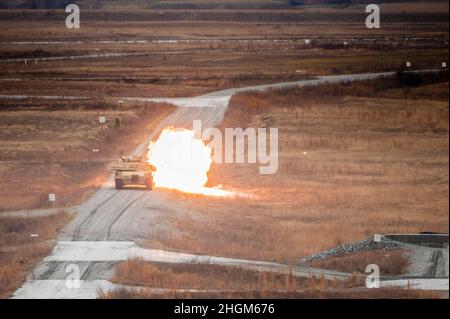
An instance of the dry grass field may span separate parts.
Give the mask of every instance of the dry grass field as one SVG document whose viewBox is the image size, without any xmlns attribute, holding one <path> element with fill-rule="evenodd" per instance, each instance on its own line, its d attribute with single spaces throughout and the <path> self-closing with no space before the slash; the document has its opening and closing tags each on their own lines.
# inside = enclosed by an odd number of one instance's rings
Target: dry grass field
<svg viewBox="0 0 450 319">
<path fill-rule="evenodd" d="M 0 298 L 6 298 L 15 290 L 35 266 L 36 262 L 51 252 L 57 232 L 70 220 L 71 215 L 62 210 L 53 215 L 42 217 L 31 217 L 27 218 L 21 217 L 4 217 L 0 216 Z M 32 234 L 38 234 L 39 238 L 31 237 Z"/>
<path fill-rule="evenodd" d="M 186 265 L 154 264 L 138 259 L 131 259 L 116 266 L 114 275 L 111 281 L 119 283 L 135 286 L 169 289 L 240 290 L 278 290 L 285 289 L 296 290 L 306 286 L 308 282 L 314 280 L 296 278 L 290 275 L 268 273 L 234 267 L 200 264 Z M 323 284 L 332 286 L 331 281 Z"/>
<path fill-rule="evenodd" d="M 116 267 L 112 282 L 123 284 L 134 288 L 121 288 L 110 291 L 100 291 L 98 297 L 104 299 L 174 298 L 179 299 L 196 298 L 341 298 L 393 298 L 402 299 L 439 298 L 439 295 L 433 292 L 404 289 L 360 289 L 361 281 L 357 277 L 351 278 L 345 282 L 331 281 L 313 277 L 300 279 L 288 274 L 284 275 L 248 270 L 240 268 L 209 265 L 176 265 L 154 264 L 137 259 L 133 259 L 120 263 Z"/>
<path fill-rule="evenodd" d="M 102 184 L 111 174 L 107 167 L 109 163 L 121 153 L 128 154 L 149 135 L 159 121 L 173 111 L 173 106 L 160 104 L 146 105 L 115 105 L 105 101 L 61 102 L 51 102 L 27 101 L 25 102 L 2 102 L 0 114 L 0 178 L 3 182 L 0 189 L 0 297 L 8 297 L 20 284 L 40 259 L 49 254 L 55 243 L 54 239 L 59 231 L 73 216 L 62 208 L 78 205 Z M 12 210 L 49 208 L 48 193 L 56 193 L 57 199 L 55 206 L 61 209 L 48 215 L 26 216 L 18 214 L 15 218 L 10 214 L 2 216 L 2 212 Z M 98 116 L 107 116 L 107 122 L 101 129 Z M 30 237 L 35 233 L 39 237 Z M 100 152 L 92 152 L 96 148 Z"/>
<path fill-rule="evenodd" d="M 55 90 L 66 95 L 111 96 L 191 96 L 215 90 L 254 84 L 296 80 L 318 75 L 397 70 L 411 60 L 414 69 L 439 68 L 448 58 L 448 3 L 434 2 L 428 5 L 412 4 L 401 6 L 390 4 L 383 9 L 384 28 L 368 31 L 363 23 L 365 14 L 362 6 L 338 7 L 317 7 L 288 10 L 134 10 L 132 6 L 124 10 L 84 11 L 81 30 L 67 30 L 62 23 L 66 14 L 61 10 L 1 10 L 2 30 L 0 34 L 0 77 L 2 81 L 0 94 L 53 94 Z M 129 56 L 88 58 L 71 60 L 39 61 L 35 65 L 34 59 L 111 53 L 130 54 Z M 16 62 L 1 62 L 9 59 L 20 59 Z M 305 44 L 305 39 L 309 39 L 311 44 Z M 32 27 L 39 22 L 39 28 Z M 28 59 L 27 66 L 23 59 Z"/>
<path fill-rule="evenodd" d="M 363 5 L 286 7 L 284 2 L 247 0 L 238 10 L 230 10 L 243 1 L 139 1 L 132 2 L 106 1 L 95 11 L 82 0 L 82 27 L 78 30 L 65 29 L 65 10 L 27 10 L 23 1 L 2 1 L 0 8 L 0 184 L 0 298 L 9 296 L 39 260 L 49 253 L 59 230 L 71 219 L 71 207 L 81 202 L 110 176 L 106 165 L 120 153 L 128 153 L 147 138 L 148 134 L 175 107 L 157 104 L 116 103 L 120 97 L 171 97 L 194 96 L 221 89 L 304 79 L 322 75 L 401 70 L 409 60 L 413 69 L 436 69 L 448 60 L 448 3 L 444 1 L 382 4 L 382 28 L 369 30 L 364 25 L 365 14 Z M 432 231 L 448 231 L 448 72 L 437 76 L 423 76 L 418 82 L 395 78 L 388 80 L 236 95 L 220 127 L 279 127 L 279 169 L 276 175 L 260 176 L 255 165 L 214 165 L 209 176 L 210 184 L 245 193 L 250 197 L 215 198 L 172 192 L 169 196 L 186 207 L 186 218 L 176 219 L 168 215 L 165 222 L 177 231 L 151 233 L 143 245 L 197 253 L 275 261 L 296 265 L 300 257 L 346 242 L 361 239 L 374 233 Z M 188 288 L 245 289 L 249 292 L 209 293 L 191 293 L 120 290 L 102 294 L 100 298 L 173 297 L 418 298 L 436 297 L 430 293 L 405 290 L 343 291 L 334 283 L 316 279 L 297 281 L 290 277 L 210 266 L 174 266 L 151 264 L 133 260 L 118 265 L 113 281 L 169 289 Z M 346 271 L 361 271 L 363 264 L 376 259 L 385 274 L 403 274 L 406 262 L 402 252 L 378 253 L 371 255 L 362 253 L 323 261 L 317 266 Z M 48 193 L 57 193 L 56 212 L 51 216 L 13 217 L 5 211 L 48 208 Z M 91 97 L 85 100 L 6 99 L 1 95 L 46 95 Z M 107 116 L 108 122 L 102 129 L 98 123 L 98 116 Z"/>
<path fill-rule="evenodd" d="M 48 207 L 48 193 L 57 193 L 56 207 L 72 206 L 81 202 L 87 194 L 103 183 L 109 175 L 107 166 L 113 158 L 130 152 L 148 136 L 156 124 L 173 110 L 173 106 L 156 104 L 147 106 L 110 104 L 104 101 L 70 102 L 70 106 L 64 104 L 65 102 L 51 102 L 45 101 L 19 105 L 3 104 L 0 119 L 0 178 L 4 181 L 0 189 L 0 211 L 23 209 L 32 209 Z M 99 116 L 105 116 L 108 121 L 105 125 L 99 125 Z"/>
<path fill-rule="evenodd" d="M 131 259 L 116 266 L 112 281 L 118 283 L 136 287 L 136 289 L 125 288 L 99 293 L 99 298 L 106 299 L 113 299 L 122 298 L 126 299 L 143 298 L 400 298 L 436 298 L 440 296 L 432 292 L 391 289 L 378 289 L 372 290 L 360 289 L 361 283 L 360 278 L 352 277 L 346 282 L 333 281 L 320 278 L 296 278 L 288 274 L 284 275 L 250 270 L 234 267 L 229 267 L 210 265 L 177 265 L 153 264 L 137 259 Z M 158 292 L 151 288 L 164 290 Z"/>
<path fill-rule="evenodd" d="M 249 299 L 346 299 L 434 299 L 441 298 L 441 295 L 435 292 L 404 289 L 364 289 L 360 290 L 344 289 L 331 289 L 315 288 L 305 289 L 298 291 L 256 291 L 250 292 L 246 291 L 238 292 L 219 292 L 215 291 L 195 292 L 187 292 L 171 291 L 160 293 L 147 289 L 144 288 L 140 289 L 119 289 L 106 292 L 99 292 L 99 299 L 154 299 L 158 298 L 173 299 L 188 299 L 192 298 L 197 299 L 240 299 L 244 298 Z"/>
<path fill-rule="evenodd" d="M 380 267 L 381 275 L 402 275 L 406 273 L 409 263 L 405 251 L 401 250 L 390 251 L 376 250 L 374 251 L 366 251 L 348 254 L 347 255 L 328 258 L 324 260 L 314 262 L 307 264 L 310 266 L 325 269 L 331 269 L 346 272 L 364 274 L 367 265 L 376 264 Z"/>
<path fill-rule="evenodd" d="M 235 190 L 248 194 L 251 198 L 219 199 L 172 194 L 185 203 L 196 214 L 183 221 L 172 220 L 180 231 L 177 235 L 167 233 L 151 239 L 149 244 L 185 251 L 237 257 L 270 260 L 294 264 L 303 256 L 344 243 L 362 239 L 375 233 L 401 233 L 426 231 L 448 232 L 448 73 L 434 76 L 423 76 L 421 85 L 417 87 L 403 87 L 402 81 L 397 78 L 359 83 L 256 93 L 239 94 L 232 99 L 230 108 L 221 127 L 277 127 L 279 131 L 279 168 L 276 174 L 263 176 L 258 174 L 258 166 L 251 164 L 215 164 L 210 173 L 211 185 L 222 184 L 224 189 Z"/>
</svg>

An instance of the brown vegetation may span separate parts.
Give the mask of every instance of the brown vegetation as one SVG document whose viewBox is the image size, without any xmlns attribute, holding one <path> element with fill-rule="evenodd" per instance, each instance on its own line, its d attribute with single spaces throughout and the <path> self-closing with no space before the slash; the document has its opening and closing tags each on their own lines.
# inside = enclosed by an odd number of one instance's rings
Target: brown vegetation
<svg viewBox="0 0 450 319">
<path fill-rule="evenodd" d="M 62 102 L 41 105 L 42 102 L 29 102 L 15 105 L 5 104 L 1 112 L 0 125 L 0 177 L 4 182 L 0 188 L 0 211 L 20 209 L 31 209 L 48 207 L 48 193 L 57 193 L 56 207 L 75 205 L 85 198 L 87 194 L 104 182 L 109 175 L 107 167 L 111 160 L 121 153 L 128 154 L 147 137 L 159 121 L 173 110 L 174 106 L 152 104 L 147 106 L 131 105 L 112 105 L 102 101 L 71 103 L 69 108 Z M 99 125 L 99 116 L 106 116 L 108 122 L 104 125 Z"/>
<path fill-rule="evenodd" d="M 98 296 L 103 299 L 170 298 L 439 298 L 437 294 L 425 291 L 415 291 L 403 289 L 370 289 L 358 288 L 362 285 L 360 280 L 351 280 L 347 282 L 329 281 L 322 278 L 296 278 L 290 275 L 262 272 L 235 267 L 201 264 L 194 264 L 190 265 L 184 264 L 156 264 L 137 259 L 133 259 L 121 263 L 116 266 L 112 281 L 127 286 L 110 291 L 101 291 Z"/>
<path fill-rule="evenodd" d="M 372 85 L 371 98 L 352 96 L 346 84 L 339 85 L 242 94 L 234 97 L 221 127 L 279 127 L 279 169 L 275 175 L 259 176 L 257 165 L 218 164 L 213 166 L 210 176 L 211 185 L 222 184 L 224 189 L 235 190 L 248 194 L 251 198 L 210 198 L 173 194 L 188 205 L 195 215 L 181 221 L 173 220 L 180 233 L 161 234 L 149 241 L 151 245 L 201 253 L 295 263 L 302 257 L 343 243 L 362 239 L 375 233 L 417 232 L 424 231 L 448 232 L 448 103 L 439 99 L 435 101 L 420 98 L 419 92 L 427 92 L 431 88 L 438 95 L 448 95 L 448 89 L 429 83 L 410 90 L 416 94 L 414 99 L 401 98 L 402 89 L 394 86 L 389 89 L 384 86 L 385 80 L 355 84 L 356 92 L 368 91 Z M 385 87 L 380 93 L 384 98 L 377 97 L 377 87 Z"/>
<path fill-rule="evenodd" d="M 443 298 L 441 294 L 431 291 L 424 291 L 404 289 L 375 289 L 353 290 L 341 289 L 337 290 L 329 289 L 324 290 L 316 289 L 305 289 L 301 291 L 293 292 L 276 292 L 278 291 L 266 292 L 257 291 L 249 292 L 216 292 L 212 291 L 198 292 L 185 292 L 179 291 L 157 292 L 147 289 L 128 289 L 124 288 L 110 291 L 107 292 L 103 291 L 99 293 L 99 299 L 155 299 L 159 298 L 164 299 L 187 299 L 191 298 L 198 299 L 239 299 L 243 298 L 258 299 L 347 299 L 432 299 Z"/>
<path fill-rule="evenodd" d="M 342 255 L 343 256 L 332 257 L 319 261 L 314 262 L 307 264 L 310 266 L 326 269 L 330 269 L 353 273 L 354 272 L 364 274 L 367 265 L 373 264 L 377 264 L 380 268 L 381 275 L 402 275 L 406 273 L 409 262 L 405 251 L 401 250 L 389 251 L 375 250 L 373 251 L 366 251 Z"/>
<path fill-rule="evenodd" d="M 51 241 L 56 235 L 59 230 L 69 221 L 71 216 L 63 210 L 52 215 L 40 217 L 4 217 L 0 215 L 0 298 L 8 297 L 18 286 L 22 282 L 25 280 L 26 276 L 40 259 L 49 254 L 53 246 Z M 38 237 L 31 237 L 31 235 L 38 235 Z"/>
<path fill-rule="evenodd" d="M 37 239 L 31 237 L 30 235 L 35 234 L 39 234 L 39 240 L 52 240 L 55 234 L 70 218 L 70 214 L 62 210 L 47 216 L 35 217 L 5 217 L 0 215 L 0 248 L 9 248 L 15 245 L 23 245 L 36 243 Z"/>
<path fill-rule="evenodd" d="M 219 89 L 302 79 L 309 76 L 394 70 L 405 66 L 406 61 L 412 61 L 414 69 L 441 68 L 441 63 L 448 60 L 448 27 L 448 4 L 434 2 L 426 5 L 418 4 L 387 5 L 384 9 L 383 28 L 368 32 L 363 23 L 364 14 L 360 6 L 342 7 L 308 7 L 296 10 L 135 10 L 137 5 L 127 6 L 127 10 L 83 11 L 83 31 L 73 30 L 68 34 L 61 23 L 65 15 L 64 11 L 26 10 L 0 10 L 0 18 L 3 22 L 0 34 L 0 41 L 7 41 L 0 48 L 0 59 L 29 59 L 26 66 L 24 61 L 2 63 L 0 77 L 12 79 L 1 83 L 0 94 L 52 94 L 57 90 L 60 94 L 98 96 L 192 96 Z M 104 57 L 56 61 L 34 61 L 33 58 L 104 54 L 105 53 L 130 53 L 138 56 Z M 8 41 L 31 41 L 30 43 L 8 43 Z M 305 45 L 305 39 L 311 39 L 310 45 Z M 405 6 L 413 11 L 405 14 Z M 57 41 L 44 44 L 38 41 Z M 418 27 L 418 21 L 427 21 Z M 182 41 L 164 42 L 169 39 Z"/>
<path fill-rule="evenodd" d="M 405 14 L 403 4 L 384 5 L 383 28 L 368 33 L 362 22 L 360 7 L 309 7 L 293 10 L 140 10 L 148 5 L 138 0 L 125 11 L 113 5 L 104 3 L 103 11 L 84 11 L 82 30 L 72 30 L 69 37 L 63 22 L 66 15 L 62 10 L 1 10 L 0 59 L 25 59 L 106 53 L 130 53 L 138 55 L 121 57 L 103 57 L 57 61 L 0 62 L 1 94 L 59 95 L 90 96 L 96 100 L 77 101 L 1 100 L 0 105 L 0 194 L 0 210 L 47 207 L 49 191 L 57 193 L 57 206 L 77 204 L 109 175 L 105 167 L 114 155 L 132 150 L 172 108 L 163 105 L 141 106 L 125 103 L 119 106 L 107 98 L 130 96 L 192 96 L 223 88 L 302 79 L 319 75 L 398 70 L 411 60 L 414 68 L 439 68 L 448 56 L 448 3 L 407 4 L 411 11 Z M 219 199 L 173 193 L 196 214 L 182 221 L 166 217 L 180 232 L 160 232 L 149 240 L 150 245 L 206 253 L 295 263 L 299 257 L 343 242 L 361 238 L 374 232 L 419 231 L 447 231 L 448 221 L 448 91 L 445 75 L 438 80 L 426 78 L 418 87 L 400 87 L 396 81 L 365 83 L 240 95 L 235 97 L 222 127 L 273 126 L 280 128 L 280 166 L 278 175 L 261 177 L 252 165 L 215 165 L 210 175 L 211 183 L 251 194 L 251 198 Z M 52 249 L 48 241 L 66 221 L 63 214 L 52 221 L 44 217 L 21 220 L 0 216 L 0 241 L 10 246 L 0 248 L 0 292 L 4 297 L 16 287 L 32 264 Z M 206 282 L 196 271 L 130 262 L 120 266 L 117 275 L 131 284 L 145 280 L 170 287 L 187 286 L 189 280 L 205 288 Z M 210 276 L 219 277 L 217 286 L 233 287 L 244 284 L 261 296 L 261 277 L 243 270 L 199 267 Z M 331 297 L 382 296 L 427 297 L 428 293 L 388 290 L 361 292 L 324 291 L 320 285 L 288 296 Z M 133 291 L 121 290 L 103 297 L 138 297 Z M 102 130 L 98 124 L 99 114 L 111 120 Z M 28 232 L 40 233 L 39 246 L 30 239 Z M 175 43 L 151 42 L 166 39 L 195 40 Z M 287 279 L 270 275 L 276 287 Z M 360 268 L 361 257 L 352 257 L 352 267 Z M 133 39 L 150 41 L 145 43 L 120 42 Z M 11 43 L 7 41 L 37 41 L 33 43 Z M 287 296 L 283 292 L 265 296 Z M 304 39 L 311 39 L 311 45 L 305 45 Z M 43 45 L 40 41 L 57 41 Z"/>
<path fill-rule="evenodd" d="M 116 266 L 112 281 L 118 283 L 127 285 L 169 289 L 242 290 L 270 290 L 287 289 L 292 290 L 304 287 L 306 283 L 313 280 L 295 278 L 291 275 L 287 274 L 278 274 L 234 267 L 204 264 L 161 264 L 151 263 L 138 259 L 132 259 L 121 263 Z M 331 286 L 332 282 L 326 282 L 324 286 Z"/>
<path fill-rule="evenodd" d="M 37 262 L 51 251 L 57 233 L 70 219 L 70 215 L 62 211 L 50 211 L 48 216 L 36 216 L 19 212 L 2 216 L 2 211 L 49 208 L 48 193 L 56 193 L 56 207 L 76 205 L 80 203 L 109 177 L 108 164 L 121 153 L 128 154 L 151 133 L 160 120 L 174 110 L 173 106 L 158 104 L 143 105 L 128 104 L 116 105 L 106 101 L 95 101 L 69 102 L 61 101 L 48 102 L 32 101 L 2 103 L 0 121 L 0 177 L 3 182 L 0 188 L 0 297 L 8 297 L 24 280 L 27 273 L 33 269 Z M 107 116 L 107 123 L 102 126 L 99 123 L 99 116 Z M 96 148 L 100 152 L 92 152 Z M 30 237 L 35 234 L 39 237 Z"/>
</svg>

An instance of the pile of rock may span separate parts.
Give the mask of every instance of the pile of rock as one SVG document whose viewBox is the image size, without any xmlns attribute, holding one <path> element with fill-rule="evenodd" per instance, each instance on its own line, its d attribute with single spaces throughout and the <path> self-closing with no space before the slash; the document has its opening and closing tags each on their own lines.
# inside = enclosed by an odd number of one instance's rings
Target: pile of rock
<svg viewBox="0 0 450 319">
<path fill-rule="evenodd" d="M 319 253 L 304 257 L 299 262 L 304 263 L 322 260 L 330 257 L 341 256 L 349 253 L 353 253 L 362 251 L 379 250 L 379 249 L 388 251 L 389 250 L 394 250 L 399 249 L 403 247 L 402 243 L 390 240 L 386 238 L 382 237 L 380 241 L 375 242 L 372 238 L 346 244 L 320 252 Z"/>
</svg>

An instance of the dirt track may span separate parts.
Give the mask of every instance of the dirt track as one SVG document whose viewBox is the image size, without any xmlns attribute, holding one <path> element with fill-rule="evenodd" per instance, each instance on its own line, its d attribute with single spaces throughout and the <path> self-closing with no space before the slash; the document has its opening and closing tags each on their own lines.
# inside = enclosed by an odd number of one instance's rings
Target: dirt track
<svg viewBox="0 0 450 319">
<path fill-rule="evenodd" d="M 13 298 L 92 298 L 99 285 L 105 285 L 105 281 L 110 277 L 113 266 L 119 261 L 137 255 L 144 256 L 146 260 L 164 262 L 184 262 L 193 263 L 200 262 L 249 267 L 256 269 L 278 272 L 285 272 L 291 268 L 280 264 L 204 256 L 198 256 L 186 254 L 153 250 L 143 250 L 134 244 L 142 240 L 147 239 L 160 230 L 169 227 L 164 221 L 167 215 L 183 218 L 184 212 L 176 203 L 168 200 L 166 193 L 159 191 L 148 192 L 137 190 L 126 190 L 118 191 L 113 188 L 113 180 L 111 179 L 87 201 L 78 208 L 75 219 L 63 230 L 58 239 L 60 241 L 50 256 L 43 260 L 30 275 L 26 283 L 14 293 Z M 149 140 L 156 138 L 161 129 L 169 125 L 191 128 L 193 120 L 201 120 L 203 128 L 215 126 L 221 122 L 231 97 L 236 93 L 247 91 L 259 91 L 271 88 L 280 88 L 372 79 L 392 75 L 393 71 L 388 73 L 366 74 L 322 77 L 311 80 L 258 86 L 220 91 L 193 98 L 165 98 L 157 99 L 130 97 L 125 97 L 121 100 L 160 101 L 176 104 L 179 108 L 174 113 L 161 122 L 149 138 Z M 65 287 L 64 280 L 67 275 L 66 266 L 72 263 L 79 264 L 84 289 L 70 289 Z M 305 267 L 297 267 L 293 274 L 300 277 L 308 277 L 312 274 L 333 278 L 346 278 L 347 274 Z M 144 143 L 137 148 L 135 154 L 145 154 L 148 145 Z M 58 98 L 45 96 L 35 96 L 31 98 Z M 22 97 L 0 96 L 0 98 L 24 98 Z"/>
</svg>

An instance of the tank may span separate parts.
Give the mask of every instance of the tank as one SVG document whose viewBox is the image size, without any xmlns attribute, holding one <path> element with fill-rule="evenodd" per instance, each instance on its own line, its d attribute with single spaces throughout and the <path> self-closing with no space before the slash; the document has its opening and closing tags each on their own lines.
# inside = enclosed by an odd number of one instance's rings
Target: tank
<svg viewBox="0 0 450 319">
<path fill-rule="evenodd" d="M 123 156 L 118 160 L 113 163 L 111 167 L 114 172 L 115 184 L 115 188 L 120 190 L 126 187 L 135 187 L 144 186 L 148 190 L 152 190 L 154 187 L 153 176 L 153 172 L 156 170 L 155 167 L 150 164 L 146 161 L 140 156 L 136 156 L 132 156 L 126 157 Z"/>
</svg>

